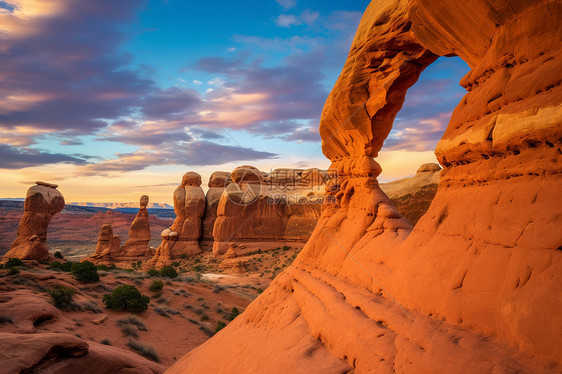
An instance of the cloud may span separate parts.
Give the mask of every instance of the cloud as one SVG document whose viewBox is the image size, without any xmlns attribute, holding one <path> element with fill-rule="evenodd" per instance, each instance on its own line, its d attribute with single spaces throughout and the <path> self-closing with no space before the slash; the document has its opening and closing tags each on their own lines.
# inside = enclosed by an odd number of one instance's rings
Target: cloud
<svg viewBox="0 0 562 374">
<path fill-rule="evenodd" d="M 437 113 L 434 117 L 428 118 L 410 120 L 406 123 L 399 122 L 395 124 L 393 129 L 384 143 L 384 150 L 402 150 L 422 152 L 434 150 L 437 142 L 442 136 L 446 128 L 452 112 Z"/>
<path fill-rule="evenodd" d="M 108 0 L 95 1 L 46 0 L 40 2 L 28 0 L 12 0 L 4 3 L 16 4 L 16 11 L 0 14 L 0 36 L 0 64 L 2 68 L 0 75 L 0 129 L 8 130 L 16 126 L 58 131 L 71 130 L 75 133 L 91 134 L 107 125 L 102 119 L 130 115 L 140 103 L 140 99 L 155 88 L 154 82 L 143 77 L 141 72 L 125 68 L 132 61 L 130 56 L 119 51 L 120 47 L 127 36 L 122 31 L 121 24 L 130 20 L 140 3 L 133 0 L 115 2 Z"/>
<path fill-rule="evenodd" d="M 286 9 L 288 9 L 292 8 L 296 6 L 296 0 L 275 0 L 275 1 Z"/>
<path fill-rule="evenodd" d="M 86 164 L 87 162 L 83 157 L 83 155 L 78 156 L 74 156 L 57 153 L 50 153 L 46 151 L 29 148 L 19 147 L 19 148 L 4 144 L 0 144 L 0 169 L 18 169 L 48 164 L 67 163 L 82 165 Z"/>
<path fill-rule="evenodd" d="M 171 146 L 152 151 L 142 150 L 130 153 L 117 153 L 117 159 L 106 160 L 100 163 L 86 165 L 80 168 L 78 172 L 79 176 L 104 175 L 110 175 L 116 172 L 127 172 L 144 169 L 149 166 L 154 165 L 176 165 L 199 166 L 217 165 L 232 162 L 262 160 L 263 159 L 273 159 L 278 157 L 276 153 L 257 151 L 251 148 L 245 148 L 236 146 L 222 145 L 206 141 L 187 142 L 178 146 Z"/>
<path fill-rule="evenodd" d="M 299 15 L 287 15 L 283 14 L 278 16 L 275 20 L 276 25 L 282 27 L 288 28 L 292 26 L 301 25 L 306 25 L 310 26 L 317 20 L 319 16 L 319 12 L 309 10 L 305 10 Z"/>
</svg>

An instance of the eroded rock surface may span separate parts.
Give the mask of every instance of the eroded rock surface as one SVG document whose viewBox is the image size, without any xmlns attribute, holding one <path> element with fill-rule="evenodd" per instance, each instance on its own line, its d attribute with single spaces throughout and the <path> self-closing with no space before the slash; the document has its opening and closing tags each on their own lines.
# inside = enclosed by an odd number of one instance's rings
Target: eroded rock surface
<svg viewBox="0 0 562 374">
<path fill-rule="evenodd" d="M 112 374 L 116 373 L 131 374 L 152 374 L 163 373 L 165 369 L 163 366 L 148 360 L 132 352 L 122 349 L 86 341 L 78 337 L 66 334 L 49 333 L 33 334 L 20 334 L 0 333 L 0 358 L 2 362 L 2 373 L 54 373 Z"/>
<path fill-rule="evenodd" d="M 561 123 L 562 111 L 561 3 L 544 0 L 493 1 L 387 0 L 372 2 L 364 14 L 341 75 L 325 104 L 320 126 L 324 154 L 333 162 L 326 193 L 337 198 L 337 205 L 326 206 L 312 236 L 296 260 L 243 314 L 208 342 L 193 350 L 170 369 L 169 373 L 244 372 L 340 373 L 345 371 L 386 373 L 397 372 L 558 372 L 562 369 L 561 320 L 562 298 L 562 232 Z M 404 96 L 424 68 L 440 56 L 459 55 L 473 69 L 461 82 L 468 92 L 456 108 L 436 152 L 443 169 L 438 191 L 430 208 L 414 227 L 394 208 L 375 180 L 381 169 L 371 157 L 376 157 L 404 100 Z"/>
<path fill-rule="evenodd" d="M 94 254 L 86 259 L 95 263 L 111 263 L 117 259 L 122 253 L 121 248 L 121 240 L 119 235 L 114 235 L 113 228 L 111 224 L 104 224 L 101 228 L 99 233 L 98 240 Z"/>
<path fill-rule="evenodd" d="M 224 191 L 219 201 L 213 233 L 213 254 L 222 255 L 226 253 L 231 242 L 244 243 L 251 250 L 276 248 L 287 242 L 305 242 L 310 236 L 319 218 L 324 199 L 325 172 L 315 169 L 306 170 L 296 169 L 276 169 L 269 173 L 265 173 L 252 166 L 245 165 L 234 169 L 231 174 L 232 182 Z"/>
<path fill-rule="evenodd" d="M 190 256 L 201 252 L 199 242 L 202 232 L 202 221 L 205 211 L 205 195 L 201 187 L 201 176 L 195 172 L 189 172 L 183 175 L 181 183 L 174 192 L 174 210 L 177 216 L 169 230 L 164 230 L 161 235 L 162 239 L 161 245 L 156 249 L 154 257 L 149 260 L 145 267 L 161 267 L 170 263 L 174 258 L 178 258 L 183 255 Z"/>
<path fill-rule="evenodd" d="M 139 210 L 136 217 L 132 223 L 129 233 L 129 237 L 123 246 L 122 252 L 122 256 L 127 257 L 145 257 L 153 255 L 149 246 L 149 242 L 151 238 L 149 221 L 147 207 L 150 198 L 146 195 L 140 197 L 139 206 Z"/>
<path fill-rule="evenodd" d="M 202 240 L 213 241 L 213 230 L 217 214 L 218 205 L 221 197 L 225 189 L 231 182 L 230 173 L 221 171 L 216 171 L 211 174 L 208 184 L 209 189 L 206 194 L 206 204 L 203 222 L 203 232 L 201 238 Z"/>
<path fill-rule="evenodd" d="M 25 260 L 45 260 L 50 258 L 46 241 L 47 239 L 47 230 L 50 222 L 53 216 L 63 210 L 65 203 L 63 196 L 57 189 L 58 185 L 38 181 L 35 186 L 30 187 L 27 192 L 24 207 L 24 214 L 19 224 L 17 232 L 17 238 L 13 243 L 10 250 L 5 254 L 4 258 L 12 258 L 16 257 Z"/>
<path fill-rule="evenodd" d="M 406 218 L 414 226 L 418 221 L 427 211 L 436 193 L 440 179 L 440 173 L 441 167 L 435 163 L 429 163 L 421 165 L 413 177 L 380 184 L 380 188 L 389 198 L 400 214 Z"/>
</svg>

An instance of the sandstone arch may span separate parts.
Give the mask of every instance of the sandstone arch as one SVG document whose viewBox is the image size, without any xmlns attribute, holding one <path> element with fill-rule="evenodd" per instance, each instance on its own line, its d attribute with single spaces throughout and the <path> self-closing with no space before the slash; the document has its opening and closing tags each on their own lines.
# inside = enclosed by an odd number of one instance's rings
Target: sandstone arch
<svg viewBox="0 0 562 374">
<path fill-rule="evenodd" d="M 354 369 L 358 372 L 490 372 L 494 371 L 555 372 L 561 369 L 562 295 L 562 234 L 559 229 L 562 219 L 560 150 L 562 106 L 561 3 L 544 0 L 491 1 L 389 0 L 372 2 L 365 12 L 341 75 L 325 105 L 320 126 L 324 152 L 338 176 L 326 188 L 338 199 L 338 205 L 326 208 L 310 240 L 297 259 L 239 318 L 208 342 L 191 352 L 168 371 L 172 373 L 213 371 L 226 372 L 341 372 Z M 408 90 L 422 70 L 439 55 L 459 55 L 473 69 L 461 82 L 468 92 L 454 112 L 435 153 L 444 168 L 438 192 L 430 208 L 413 229 L 389 203 L 375 180 L 381 169 L 371 157 L 376 157 Z"/>
</svg>

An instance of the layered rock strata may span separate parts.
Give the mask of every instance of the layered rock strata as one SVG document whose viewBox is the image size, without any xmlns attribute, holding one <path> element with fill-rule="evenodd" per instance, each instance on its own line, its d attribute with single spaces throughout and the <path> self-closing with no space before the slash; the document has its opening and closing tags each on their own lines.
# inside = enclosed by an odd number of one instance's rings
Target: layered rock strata
<svg viewBox="0 0 562 374">
<path fill-rule="evenodd" d="M 35 185 L 29 188 L 26 195 L 24 206 L 24 214 L 19 224 L 17 232 L 17 238 L 13 243 L 10 250 L 5 254 L 4 258 L 19 258 L 23 260 L 46 260 L 50 258 L 46 240 L 47 240 L 47 230 L 50 222 L 53 216 L 63 210 L 65 203 L 63 196 L 57 189 L 58 185 L 38 181 Z"/>
<path fill-rule="evenodd" d="M 262 172 L 251 166 L 242 166 L 233 170 L 231 174 L 232 182 L 224 191 L 219 201 L 213 233 L 214 240 L 213 249 L 214 255 L 223 255 L 228 249 L 231 242 L 244 243 L 248 251 L 260 249 L 265 250 L 278 247 L 284 242 L 299 241 L 303 242 L 308 239 L 320 215 L 322 205 L 324 201 L 324 186 L 320 171 L 311 169 L 306 174 L 304 170 L 292 169 L 277 169 L 268 174 Z"/>
<path fill-rule="evenodd" d="M 544 0 L 492 1 L 389 0 L 372 2 L 364 14 L 341 75 L 325 104 L 320 126 L 324 154 L 333 162 L 327 191 L 338 203 L 325 208 L 312 236 L 296 260 L 245 312 L 208 342 L 194 350 L 169 369 L 168 373 L 236 372 L 291 372 L 295 373 L 378 372 L 558 372 L 562 369 L 561 320 L 558 313 L 562 308 L 562 202 L 561 153 L 562 125 L 562 58 L 559 52 L 562 39 L 562 3 Z M 416 81 L 421 71 L 438 57 L 457 54 L 473 69 L 460 82 L 468 91 L 455 110 L 436 151 L 442 170 L 438 191 L 428 211 L 413 228 L 392 205 L 375 180 L 381 169 L 374 161 L 402 105 L 407 89 Z"/>
</svg>

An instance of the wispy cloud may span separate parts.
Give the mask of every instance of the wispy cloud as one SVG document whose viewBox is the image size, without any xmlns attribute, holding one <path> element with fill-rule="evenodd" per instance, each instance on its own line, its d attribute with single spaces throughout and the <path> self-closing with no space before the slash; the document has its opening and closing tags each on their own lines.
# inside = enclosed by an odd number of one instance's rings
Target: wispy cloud
<svg viewBox="0 0 562 374">
<path fill-rule="evenodd" d="M 295 7 L 297 2 L 296 0 L 275 0 L 275 1 L 286 9 L 289 9 Z"/>
<path fill-rule="evenodd" d="M 76 156 L 57 153 L 51 153 L 47 151 L 21 147 L 15 147 L 4 144 L 0 144 L 0 169 L 17 169 L 48 164 L 66 163 L 84 165 L 88 162 L 83 155 L 76 155 Z"/>
<path fill-rule="evenodd" d="M 279 157 L 275 153 L 259 151 L 250 148 L 222 145 L 206 141 L 198 141 L 194 142 L 177 145 L 167 146 L 157 150 L 141 150 L 131 153 L 120 153 L 116 154 L 117 158 L 106 160 L 100 163 L 86 165 L 78 169 L 78 175 L 82 176 L 101 175 L 110 175 L 115 172 L 125 172 L 145 169 L 149 166 L 154 165 L 178 165 L 197 166 L 218 165 L 230 162 L 259 160 L 264 159 L 273 159 Z"/>
<path fill-rule="evenodd" d="M 319 12 L 309 10 L 305 10 L 300 14 L 296 15 L 292 14 L 282 14 L 277 17 L 275 21 L 276 25 L 282 27 L 288 28 L 292 26 L 302 25 L 306 25 L 310 26 L 317 20 L 319 16 Z"/>
</svg>

